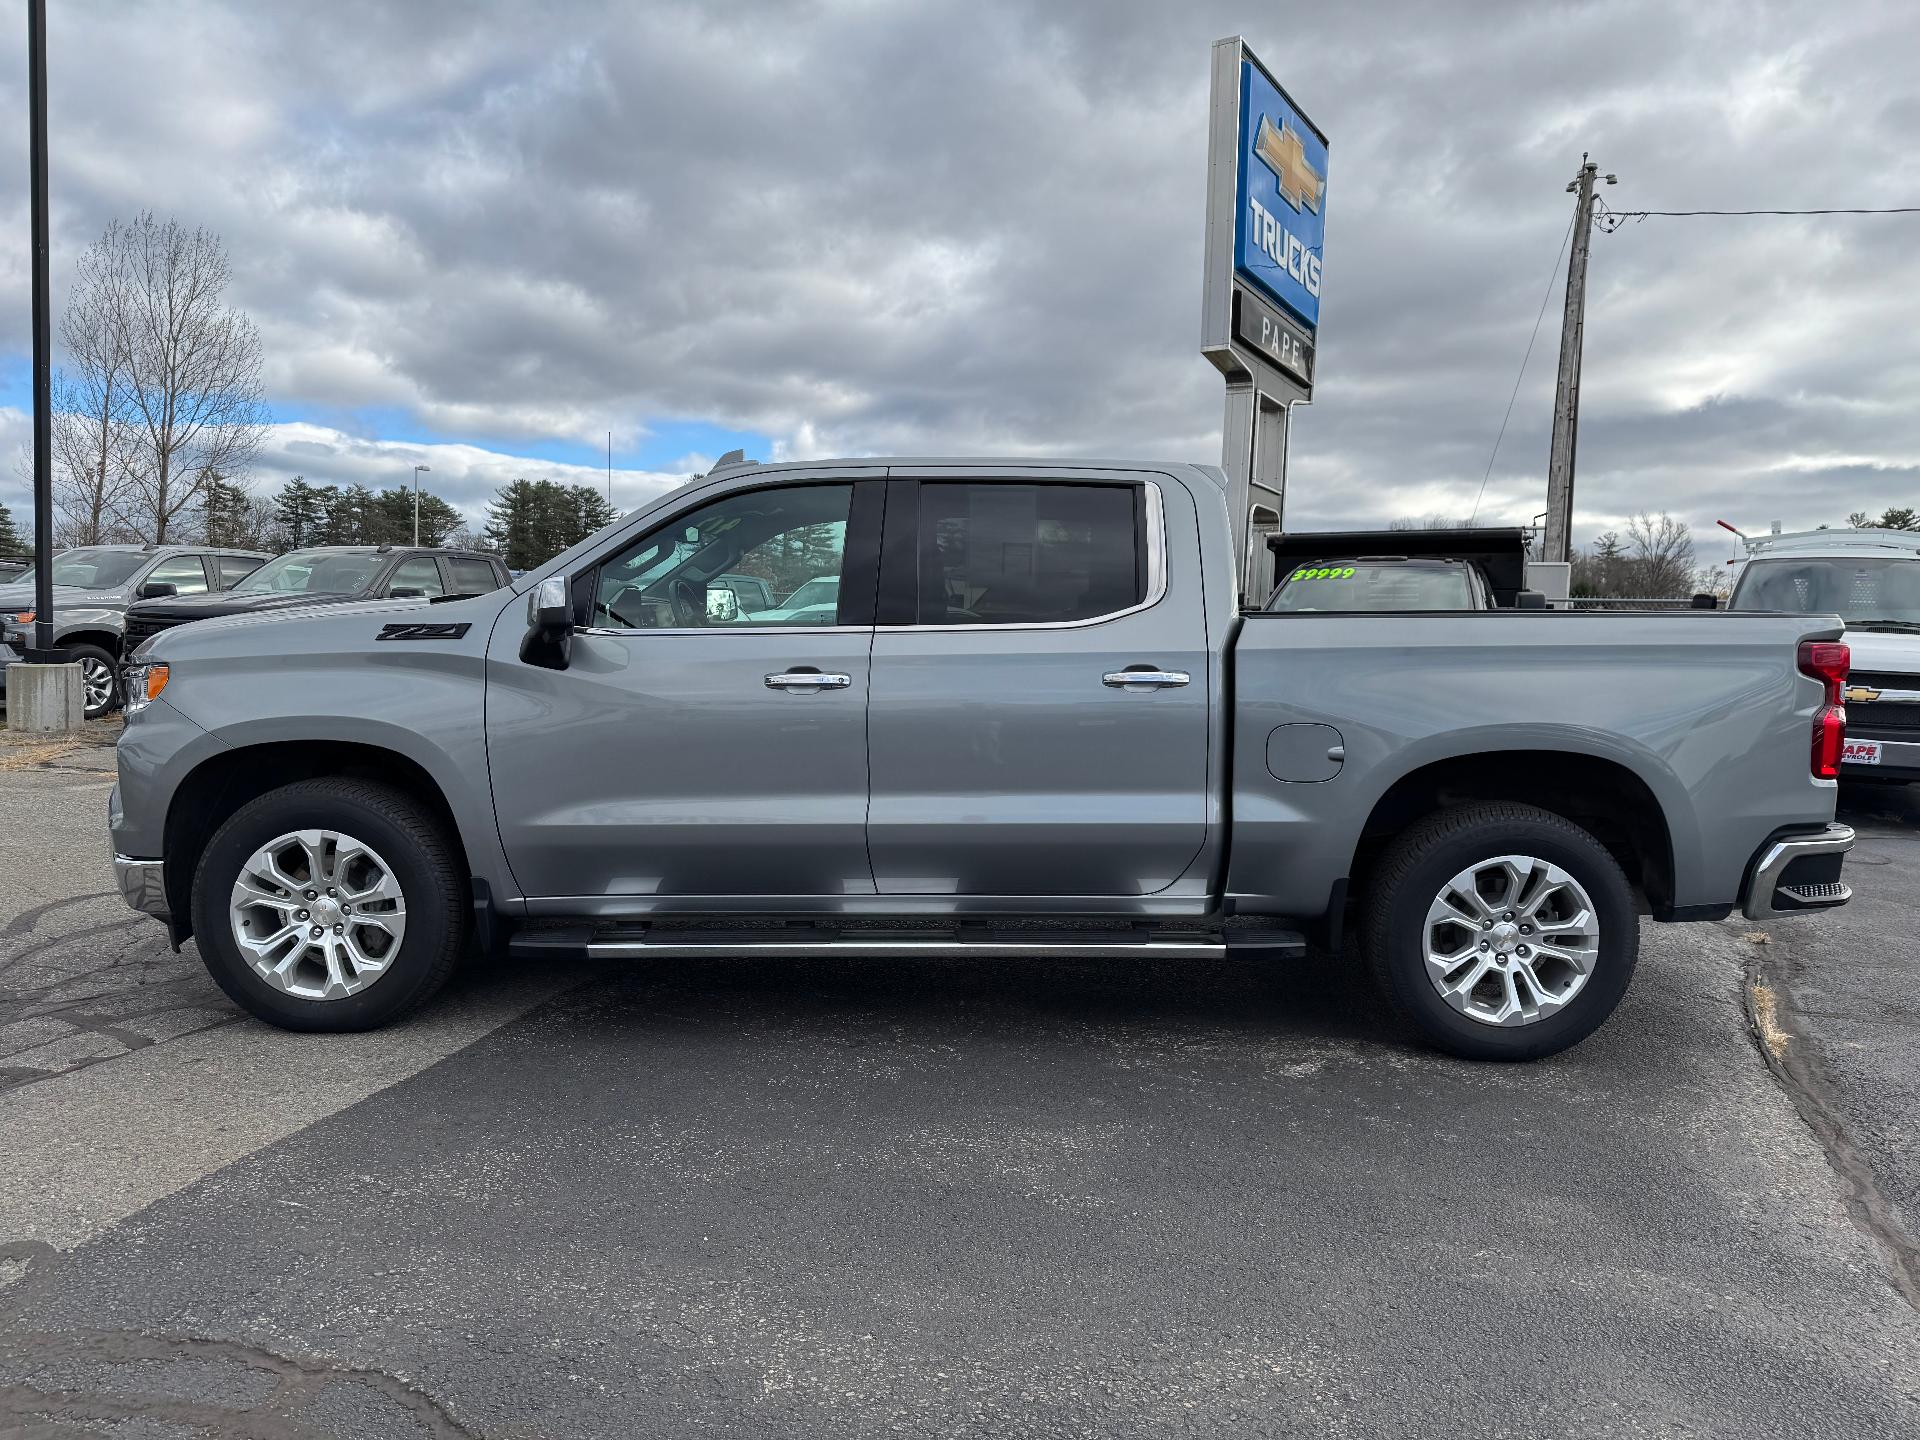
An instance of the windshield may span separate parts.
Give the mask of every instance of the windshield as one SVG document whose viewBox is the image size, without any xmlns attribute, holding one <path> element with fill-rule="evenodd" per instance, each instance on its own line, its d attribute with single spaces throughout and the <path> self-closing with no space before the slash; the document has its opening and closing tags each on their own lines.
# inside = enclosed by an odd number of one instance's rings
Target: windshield
<svg viewBox="0 0 1920 1440">
<path fill-rule="evenodd" d="M 1799 614 L 1837 614 L 1852 624 L 1920 625 L 1920 558 L 1863 557 L 1755 560 L 1746 567 L 1730 603 L 1730 609 L 1782 611 Z"/>
<path fill-rule="evenodd" d="M 369 584 L 379 565 L 379 557 L 373 554 L 317 551 L 291 553 L 267 562 L 234 587 L 234 593 L 283 593 L 348 594 L 357 593 Z"/>
<path fill-rule="evenodd" d="M 97 589 L 112 588 L 125 584 L 152 556 L 144 552 L 99 549 L 83 550 L 70 551 L 54 557 L 52 564 L 52 581 L 53 585 Z M 33 584 L 36 572 L 30 568 L 9 583 Z"/>
<path fill-rule="evenodd" d="M 1300 567 L 1291 573 L 1268 603 L 1268 611 L 1411 611 L 1475 609 L 1468 571 L 1461 565 L 1410 564 L 1405 562 L 1332 562 Z"/>
</svg>

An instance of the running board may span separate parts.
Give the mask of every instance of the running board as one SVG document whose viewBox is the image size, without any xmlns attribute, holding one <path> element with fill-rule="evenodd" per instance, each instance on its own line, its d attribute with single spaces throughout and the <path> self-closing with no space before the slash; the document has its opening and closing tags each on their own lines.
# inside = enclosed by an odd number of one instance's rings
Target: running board
<svg viewBox="0 0 1920 1440">
<path fill-rule="evenodd" d="M 1025 929 L 965 925 L 948 928 L 884 929 L 785 924 L 755 929 L 706 929 L 629 923 L 559 927 L 522 932 L 511 939 L 511 954 L 517 959 L 686 959 L 720 955 L 799 957 L 886 958 L 918 956 L 1212 959 L 1231 953 L 1280 953 L 1289 957 L 1304 953 L 1305 939 L 1293 930 L 1185 931 L 1144 927 Z"/>
</svg>

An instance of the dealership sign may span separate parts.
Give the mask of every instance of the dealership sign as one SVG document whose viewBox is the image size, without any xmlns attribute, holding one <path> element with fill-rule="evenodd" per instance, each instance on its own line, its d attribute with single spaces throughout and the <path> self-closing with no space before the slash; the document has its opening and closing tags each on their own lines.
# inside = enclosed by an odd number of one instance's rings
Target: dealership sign
<svg viewBox="0 0 1920 1440">
<path fill-rule="evenodd" d="M 1237 272 L 1287 309 L 1310 330 L 1317 328 L 1321 290 L 1328 152 L 1327 141 L 1252 58 L 1242 59 L 1237 186 L 1239 201 L 1234 260 Z"/>
<path fill-rule="evenodd" d="M 1324 241 L 1328 190 L 1328 139 L 1238 36 L 1216 43 L 1213 54 L 1202 352 L 1233 383 L 1247 379 L 1276 405 L 1311 399 L 1325 265 Z"/>
</svg>

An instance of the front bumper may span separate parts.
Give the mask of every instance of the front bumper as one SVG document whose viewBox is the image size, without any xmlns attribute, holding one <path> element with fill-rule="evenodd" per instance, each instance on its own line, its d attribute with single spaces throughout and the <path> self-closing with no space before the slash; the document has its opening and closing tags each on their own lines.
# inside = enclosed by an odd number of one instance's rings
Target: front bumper
<svg viewBox="0 0 1920 1440">
<path fill-rule="evenodd" d="M 164 921 L 170 919 L 163 860 L 130 858 L 116 853 L 112 857 L 116 881 L 124 900 L 132 909 Z"/>
<path fill-rule="evenodd" d="M 1820 831 L 1791 832 L 1771 837 L 1752 862 L 1742 897 L 1742 914 L 1750 920 L 1761 920 L 1831 908 L 1848 902 L 1852 890 L 1839 879 L 1845 854 L 1853 847 L 1856 837 L 1852 827 L 1834 822 Z"/>
</svg>

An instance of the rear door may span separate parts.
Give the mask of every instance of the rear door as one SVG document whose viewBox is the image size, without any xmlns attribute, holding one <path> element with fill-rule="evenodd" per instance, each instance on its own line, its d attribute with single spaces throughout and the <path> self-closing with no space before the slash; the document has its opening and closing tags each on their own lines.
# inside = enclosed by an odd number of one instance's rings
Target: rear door
<svg viewBox="0 0 1920 1440">
<path fill-rule="evenodd" d="M 1207 823 L 1209 651 L 1198 594 L 1167 604 L 1169 544 L 1183 546 L 1185 583 L 1197 587 L 1197 531 L 1191 497 L 1170 479 L 1131 472 L 1064 472 L 1050 476 L 891 471 L 868 721 L 871 783 L 867 841 L 881 894 L 1135 896 L 1164 891 L 1187 870 L 1202 849 Z"/>
</svg>

